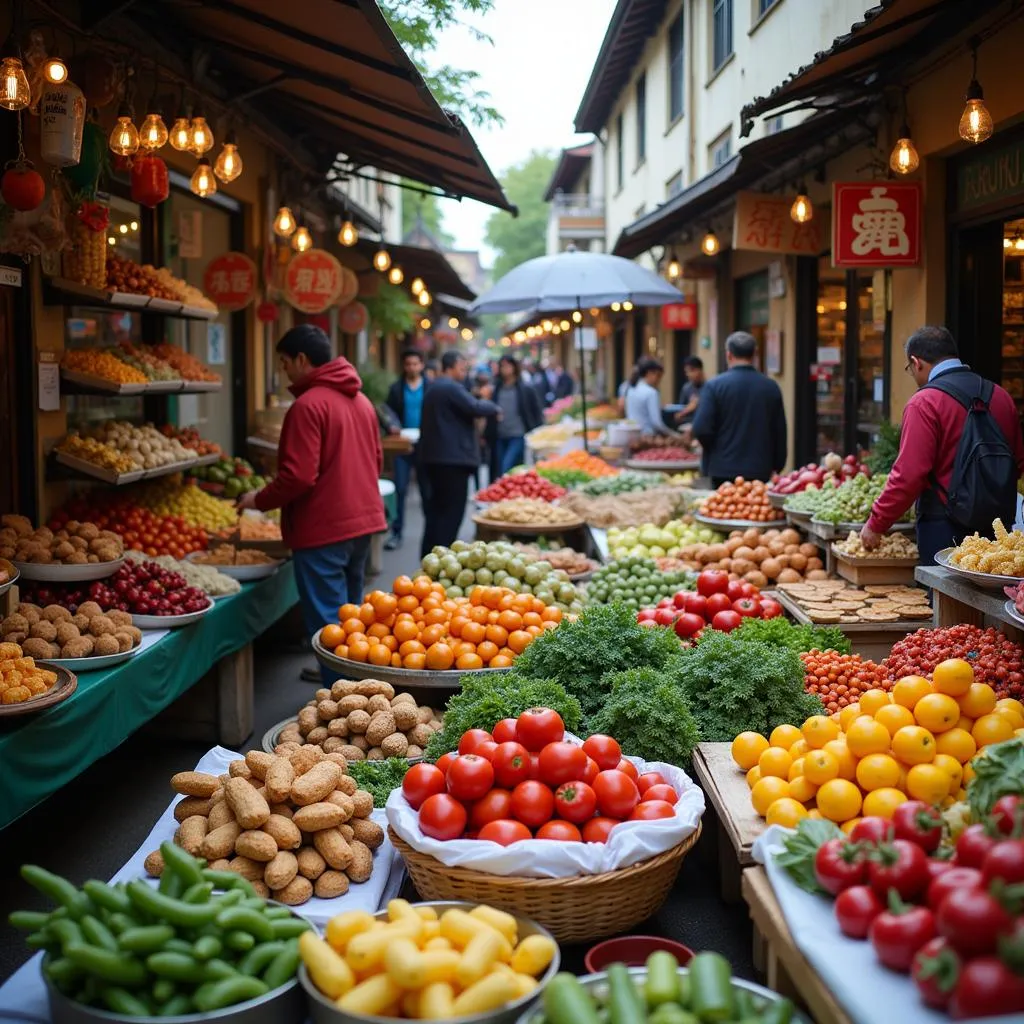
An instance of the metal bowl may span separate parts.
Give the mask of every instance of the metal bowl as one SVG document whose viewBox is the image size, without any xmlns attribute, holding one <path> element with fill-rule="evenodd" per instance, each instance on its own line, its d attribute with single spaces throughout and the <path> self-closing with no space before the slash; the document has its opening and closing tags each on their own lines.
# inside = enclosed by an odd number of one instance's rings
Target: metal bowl
<svg viewBox="0 0 1024 1024">
<path fill-rule="evenodd" d="M 343 1011 L 317 989 L 309 977 L 304 964 L 300 964 L 298 975 L 299 982 L 307 994 L 310 1018 L 314 1024 L 387 1024 L 400 1020 L 392 1017 L 371 1016 Z M 556 942 L 556 952 L 552 962 L 540 978 L 538 986 L 533 992 L 514 1001 L 501 1008 L 484 1013 L 456 1018 L 460 1024 L 515 1024 L 529 1016 L 531 1008 L 547 984 L 558 972 L 560 965 L 560 956 Z M 540 934 L 554 941 L 550 932 L 532 920 L 516 916 L 520 939 L 532 934 Z M 431 901 L 415 905 L 433 907 L 439 914 L 448 909 L 472 909 L 476 904 L 458 901 Z M 387 918 L 386 910 L 374 915 L 379 918 Z"/>
<path fill-rule="evenodd" d="M 743 988 L 766 1003 L 780 1002 L 784 997 L 764 987 L 740 978 L 732 977 L 732 985 L 736 988 Z M 604 989 L 606 994 L 607 975 L 605 971 L 580 977 L 579 981 L 586 988 Z M 544 1015 L 542 1009 L 535 1007 L 529 1009 L 518 1018 L 517 1024 L 544 1024 Z M 643 981 L 646 977 L 646 967 L 630 967 L 628 972 L 634 980 Z M 809 1024 L 808 1018 L 803 1015 L 795 1008 L 791 1018 L 792 1024 Z M 688 974 L 688 968 L 679 968 L 680 975 Z"/>
</svg>

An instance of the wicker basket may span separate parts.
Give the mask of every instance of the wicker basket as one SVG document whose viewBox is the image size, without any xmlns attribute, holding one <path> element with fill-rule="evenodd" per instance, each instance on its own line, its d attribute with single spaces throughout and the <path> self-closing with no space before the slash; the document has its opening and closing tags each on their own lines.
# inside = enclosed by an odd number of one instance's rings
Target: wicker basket
<svg viewBox="0 0 1024 1024">
<path fill-rule="evenodd" d="M 595 939 L 624 932 L 656 912 L 665 901 L 676 879 L 684 857 L 698 840 L 702 829 L 699 824 L 697 830 L 675 847 L 650 859 L 618 871 L 567 878 L 532 878 L 489 874 L 461 867 L 443 865 L 437 859 L 414 850 L 389 827 L 389 839 L 402 857 L 417 891 L 423 900 L 460 900 L 491 905 L 517 915 L 533 919 L 551 931 L 559 942 L 575 942 Z"/>
</svg>

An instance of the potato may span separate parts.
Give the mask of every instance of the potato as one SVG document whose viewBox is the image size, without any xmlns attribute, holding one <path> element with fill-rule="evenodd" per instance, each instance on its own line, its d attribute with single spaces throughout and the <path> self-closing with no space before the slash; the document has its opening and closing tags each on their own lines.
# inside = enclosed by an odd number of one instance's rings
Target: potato
<svg viewBox="0 0 1024 1024">
<path fill-rule="evenodd" d="M 348 772 L 348 763 L 345 757 L 341 752 L 344 743 L 341 747 L 326 754 L 326 759 L 331 761 L 339 767 L 343 774 Z"/>
<path fill-rule="evenodd" d="M 259 879 L 249 880 L 257 896 L 263 899 L 269 899 L 271 895 L 271 890 L 265 883 L 265 882 Z"/>
<path fill-rule="evenodd" d="M 390 701 L 394 696 L 395 691 L 390 684 L 380 680 L 369 679 L 365 679 L 357 682 L 355 692 L 364 695 L 368 698 L 376 694 L 382 694 Z"/>
<path fill-rule="evenodd" d="M 263 862 L 257 861 L 245 856 L 236 856 L 228 863 L 228 870 L 232 871 L 251 882 L 262 881 L 265 866 Z"/>
<path fill-rule="evenodd" d="M 229 780 L 225 787 L 225 797 L 234 814 L 239 825 L 244 829 L 257 829 L 266 822 L 270 815 L 269 805 L 265 797 L 259 794 L 254 786 L 248 780 L 237 778 Z"/>
<path fill-rule="evenodd" d="M 323 722 L 329 722 L 337 718 L 339 714 L 339 707 L 338 702 L 329 698 L 320 700 L 317 706 L 318 717 Z"/>
<path fill-rule="evenodd" d="M 352 796 L 354 807 L 353 816 L 357 818 L 365 818 L 369 817 L 373 809 L 373 796 L 368 792 L 357 789 Z"/>
<path fill-rule="evenodd" d="M 409 746 L 409 742 L 406 736 L 402 732 L 397 732 L 385 738 L 380 746 L 384 757 L 405 757 Z"/>
<path fill-rule="evenodd" d="M 384 838 L 384 832 L 381 826 L 375 822 L 366 818 L 354 818 L 348 823 L 353 831 L 355 841 L 362 843 L 372 851 L 380 847 Z"/>
<path fill-rule="evenodd" d="M 389 707 L 387 711 L 379 711 L 373 714 L 365 731 L 367 742 L 373 747 L 380 747 L 385 738 L 394 734 L 397 728 L 395 718 Z"/>
<path fill-rule="evenodd" d="M 298 827 L 290 818 L 277 813 L 272 813 L 268 820 L 263 826 L 263 831 L 272 837 L 280 850 L 297 850 L 301 844 L 301 833 Z"/>
<path fill-rule="evenodd" d="M 324 753 L 321 748 L 311 745 L 304 744 L 290 755 L 289 759 L 293 767 L 296 778 L 303 774 L 324 758 Z"/>
<path fill-rule="evenodd" d="M 348 724 L 346 718 L 336 718 L 331 720 L 328 726 L 328 737 L 346 739 L 349 734 Z"/>
<path fill-rule="evenodd" d="M 324 800 L 335 788 L 343 773 L 340 767 L 332 761 L 326 760 L 315 765 L 305 773 L 296 778 L 292 785 L 290 794 L 292 803 L 300 806 L 304 806 Z"/>
<path fill-rule="evenodd" d="M 144 869 L 149 877 L 160 877 L 164 869 L 164 862 L 162 854 L 159 850 L 154 850 L 147 855 L 144 861 Z"/>
<path fill-rule="evenodd" d="M 363 735 L 350 736 L 350 744 L 358 749 L 362 751 L 364 759 L 367 751 L 370 749 L 370 745 Z"/>
<path fill-rule="evenodd" d="M 778 574 L 777 581 L 781 583 L 793 583 L 798 582 L 803 578 L 800 572 L 793 568 L 785 568 Z"/>
<path fill-rule="evenodd" d="M 319 724 L 318 714 L 316 708 L 307 706 L 301 709 L 297 717 L 298 727 L 303 736 L 307 735 L 309 732 Z"/>
<path fill-rule="evenodd" d="M 372 860 L 372 853 L 369 847 L 359 840 L 354 839 L 350 844 L 352 857 L 346 871 L 350 880 L 354 883 L 366 882 L 371 876 L 373 867 Z"/>
<path fill-rule="evenodd" d="M 227 857 L 234 852 L 235 841 L 240 834 L 242 830 L 237 821 L 232 821 L 208 832 L 201 844 L 200 853 L 202 857 L 209 861 Z"/>
<path fill-rule="evenodd" d="M 186 797 L 176 803 L 174 809 L 174 817 L 179 823 L 194 815 L 208 815 L 213 805 L 210 799 L 206 799 L 199 797 Z"/>
<path fill-rule="evenodd" d="M 361 710 L 351 711 L 347 718 L 350 734 L 358 736 L 364 734 L 369 726 L 371 721 L 371 715 L 366 711 Z"/>
<path fill-rule="evenodd" d="M 295 777 L 295 771 L 290 760 L 285 758 L 275 758 L 272 764 L 266 770 L 265 781 L 266 797 L 269 803 L 279 803 L 287 800 Z"/>
<path fill-rule="evenodd" d="M 381 694 L 375 694 L 368 699 L 368 701 L 366 709 L 372 716 L 381 711 L 390 712 L 391 708 L 390 701 L 386 697 Z"/>
<path fill-rule="evenodd" d="M 303 847 L 298 852 L 296 856 L 299 874 L 311 880 L 317 879 L 326 869 L 326 862 L 320 854 L 312 847 Z"/>
<path fill-rule="evenodd" d="M 266 864 L 263 877 L 264 881 L 270 889 L 281 889 L 288 885 L 298 874 L 298 861 L 294 853 L 282 850 L 278 852 L 272 860 Z"/>
<path fill-rule="evenodd" d="M 352 849 L 337 828 L 321 830 L 313 835 L 314 846 L 330 867 L 339 870 L 344 870 L 352 860 Z"/>
<path fill-rule="evenodd" d="M 409 743 L 415 744 L 421 747 L 425 747 L 433 734 L 433 730 L 429 724 L 420 723 L 408 731 L 406 735 Z"/>
<path fill-rule="evenodd" d="M 424 706 L 418 708 L 417 713 L 418 721 L 422 724 L 428 724 L 434 717 L 432 709 Z"/>
<path fill-rule="evenodd" d="M 335 898 L 343 895 L 348 891 L 350 879 L 344 871 L 324 870 L 316 880 L 314 884 L 314 894 L 319 898 L 326 899 Z"/>
<path fill-rule="evenodd" d="M 403 703 L 407 703 L 415 707 L 416 703 L 415 699 L 410 693 L 397 693 L 390 702 L 393 709 Z"/>
<path fill-rule="evenodd" d="M 296 906 L 306 902 L 313 896 L 313 883 L 303 876 L 298 875 L 282 889 L 272 891 L 272 898 L 286 905 Z"/>
<path fill-rule="evenodd" d="M 183 821 L 178 831 L 178 844 L 190 854 L 198 857 L 203 840 L 208 832 L 208 819 L 201 815 L 193 815 Z"/>
<path fill-rule="evenodd" d="M 384 753 L 381 747 L 374 746 L 376 747 L 370 747 L 366 754 L 366 759 L 370 761 L 380 761 L 385 759 Z"/>
<path fill-rule="evenodd" d="M 306 738 L 308 743 L 320 745 L 329 735 L 327 727 L 322 725 L 310 731 Z"/>
<path fill-rule="evenodd" d="M 405 732 L 413 728 L 419 723 L 418 714 L 418 709 L 414 703 L 402 703 L 397 705 L 392 709 L 392 713 L 397 731 Z"/>
<path fill-rule="evenodd" d="M 353 830 L 349 824 L 345 823 L 338 826 L 340 832 L 347 842 L 351 843 L 355 837 Z"/>
<path fill-rule="evenodd" d="M 263 751 L 248 751 L 245 756 L 245 761 L 249 768 L 253 776 L 261 781 L 265 779 L 266 772 L 275 759 L 275 755 L 267 753 Z"/>
<path fill-rule="evenodd" d="M 351 797 L 358 789 L 358 785 L 353 777 L 347 774 L 342 776 L 337 785 L 336 789 Z"/>
<path fill-rule="evenodd" d="M 255 861 L 268 862 L 274 858 L 278 852 L 278 847 L 274 838 L 262 830 L 245 830 L 237 838 L 235 844 L 235 851 L 238 855 L 250 858 Z"/>
<path fill-rule="evenodd" d="M 244 759 L 240 759 L 231 762 L 229 765 L 229 774 L 233 777 L 237 777 L 249 779 L 253 777 L 251 770 Z"/>
<path fill-rule="evenodd" d="M 230 861 L 226 858 L 221 858 L 211 862 L 207 865 L 213 870 L 230 870 Z"/>
<path fill-rule="evenodd" d="M 368 706 L 369 702 L 369 698 L 365 696 L 357 694 L 352 694 L 342 698 L 338 703 L 338 714 L 347 718 L 351 712 L 359 710 L 365 710 Z"/>
<path fill-rule="evenodd" d="M 331 692 L 329 688 L 321 687 L 316 690 L 313 699 L 318 703 L 324 700 L 331 699 Z"/>
<path fill-rule="evenodd" d="M 216 790 L 220 784 L 219 780 L 214 776 L 204 772 L 186 771 L 175 774 L 171 780 L 171 786 L 177 792 L 184 795 L 205 798 L 209 798 Z"/>
<path fill-rule="evenodd" d="M 304 832 L 314 833 L 324 829 L 333 828 L 339 825 L 347 819 L 342 807 L 331 802 L 318 802 L 298 808 L 295 812 L 292 821 L 294 825 Z"/>
<path fill-rule="evenodd" d="M 422 748 L 414 744 L 410 743 L 407 749 L 405 756 L 409 759 L 418 758 L 422 758 L 424 753 Z"/>
<path fill-rule="evenodd" d="M 342 815 L 339 824 L 346 822 L 353 816 L 355 809 L 355 805 L 352 795 L 348 794 L 339 788 L 331 793 L 327 798 L 327 802 L 341 811 Z M 346 776 L 343 778 L 350 778 L 352 777 Z M 354 780 L 352 781 L 354 787 Z"/>
</svg>

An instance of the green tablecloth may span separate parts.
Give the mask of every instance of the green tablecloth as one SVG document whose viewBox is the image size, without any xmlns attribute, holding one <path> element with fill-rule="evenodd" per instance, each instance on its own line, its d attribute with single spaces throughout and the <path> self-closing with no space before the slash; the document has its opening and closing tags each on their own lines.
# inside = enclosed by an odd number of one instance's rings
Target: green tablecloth
<svg viewBox="0 0 1024 1024">
<path fill-rule="evenodd" d="M 220 659 L 241 649 L 269 628 L 298 601 L 293 568 L 290 560 L 272 577 L 245 586 L 237 596 L 220 600 L 198 623 L 173 631 L 132 659 L 110 669 L 79 674 L 77 690 L 67 701 L 39 713 L 0 721 L 0 828 L 4 827 L 83 772 L 88 766 L 111 751 L 203 677 Z"/>
</svg>

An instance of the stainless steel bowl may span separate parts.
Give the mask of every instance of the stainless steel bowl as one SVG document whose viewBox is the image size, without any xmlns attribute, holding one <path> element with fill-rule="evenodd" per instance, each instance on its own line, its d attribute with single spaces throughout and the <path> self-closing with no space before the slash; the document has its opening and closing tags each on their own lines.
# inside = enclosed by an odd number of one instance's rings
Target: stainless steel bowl
<svg viewBox="0 0 1024 1024">
<path fill-rule="evenodd" d="M 400 1020 L 392 1017 L 369 1016 L 340 1010 L 335 1003 L 321 993 L 312 982 L 304 966 L 300 964 L 298 978 L 308 997 L 310 1018 L 314 1024 L 386 1024 Z M 560 956 L 556 942 L 555 957 L 545 972 L 538 980 L 538 986 L 532 993 L 491 1012 L 456 1018 L 459 1024 L 514 1024 L 526 1016 L 546 985 L 558 972 L 560 965 Z M 520 939 L 533 934 L 540 934 L 554 941 L 550 932 L 532 920 L 514 915 L 517 919 Z M 439 915 L 448 909 L 472 909 L 476 904 L 458 901 L 432 901 L 415 905 L 433 907 Z M 386 918 L 387 911 L 377 913 L 377 918 Z"/>
<path fill-rule="evenodd" d="M 778 1002 L 784 997 L 764 987 L 734 976 L 732 983 L 734 987 L 743 988 L 766 1002 Z M 606 989 L 607 972 L 600 972 L 580 977 L 580 982 L 585 988 Z M 543 1010 L 538 1007 L 531 1007 L 518 1018 L 517 1024 L 543 1024 L 544 1019 Z M 641 982 L 646 978 L 646 967 L 641 967 L 628 968 L 630 976 Z M 811 1024 L 806 1017 L 794 1010 L 791 1024 Z M 679 968 L 680 975 L 687 975 L 687 968 Z"/>
</svg>

